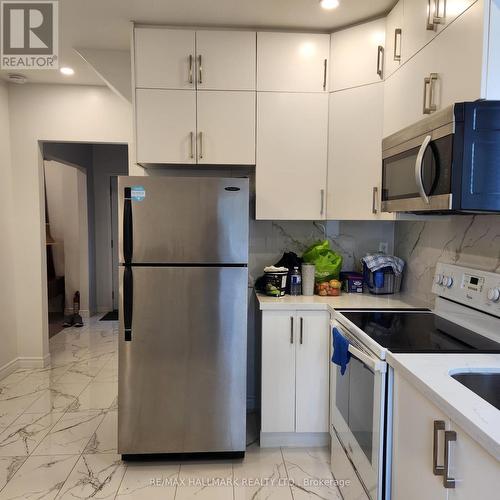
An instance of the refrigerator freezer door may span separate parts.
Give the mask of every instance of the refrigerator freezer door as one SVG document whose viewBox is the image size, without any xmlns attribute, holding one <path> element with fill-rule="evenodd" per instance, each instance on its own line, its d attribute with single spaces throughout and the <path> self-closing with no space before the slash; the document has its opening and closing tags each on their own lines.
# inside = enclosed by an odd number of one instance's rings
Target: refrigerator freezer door
<svg viewBox="0 0 500 500">
<path fill-rule="evenodd" d="M 123 307 L 120 307 L 119 356 L 119 394 L 118 451 L 122 454 L 245 451 L 246 407 L 247 286 L 248 275 L 246 267 L 156 267 L 140 266 L 131 268 L 133 288 L 130 340 L 126 340 L 123 324 Z M 124 267 L 120 267 L 120 304 L 123 304 Z"/>
<path fill-rule="evenodd" d="M 131 262 L 141 264 L 181 264 L 185 263 L 204 264 L 245 264 L 248 260 L 248 224 L 249 196 L 248 179 L 237 178 L 161 177 L 119 177 L 120 262 L 125 262 L 124 247 L 131 243 Z M 129 201 L 124 197 L 128 187 L 130 195 Z M 131 229 L 131 235 L 125 229 Z"/>
</svg>

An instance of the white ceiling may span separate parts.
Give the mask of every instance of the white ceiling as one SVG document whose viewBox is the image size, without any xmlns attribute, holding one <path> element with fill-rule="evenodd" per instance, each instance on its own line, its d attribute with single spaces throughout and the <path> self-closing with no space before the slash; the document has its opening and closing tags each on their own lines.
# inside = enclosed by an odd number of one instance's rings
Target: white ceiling
<svg viewBox="0 0 500 500">
<path fill-rule="evenodd" d="M 103 49 L 129 49 L 130 21 L 145 23 L 179 25 L 224 26 L 289 29 L 321 31 L 329 31 L 384 14 L 394 5 L 395 0 L 340 0 L 340 6 L 330 12 L 319 7 L 319 0 L 60 0 L 60 65 L 70 66 L 75 69 L 75 76 L 65 77 L 55 70 L 30 70 L 22 72 L 32 82 L 86 84 L 103 85 L 102 81 L 84 61 L 72 49 L 76 47 Z M 3 77 L 7 73 L 2 71 Z"/>
</svg>

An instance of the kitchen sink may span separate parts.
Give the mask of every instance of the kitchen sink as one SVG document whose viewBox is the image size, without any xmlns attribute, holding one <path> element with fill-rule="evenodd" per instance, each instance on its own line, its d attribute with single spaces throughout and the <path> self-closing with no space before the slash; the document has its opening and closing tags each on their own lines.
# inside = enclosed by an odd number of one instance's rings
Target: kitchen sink
<svg viewBox="0 0 500 500">
<path fill-rule="evenodd" d="M 500 373 L 494 372 L 483 372 L 479 373 L 472 372 L 458 373 L 450 376 L 486 401 L 500 410 Z"/>
</svg>

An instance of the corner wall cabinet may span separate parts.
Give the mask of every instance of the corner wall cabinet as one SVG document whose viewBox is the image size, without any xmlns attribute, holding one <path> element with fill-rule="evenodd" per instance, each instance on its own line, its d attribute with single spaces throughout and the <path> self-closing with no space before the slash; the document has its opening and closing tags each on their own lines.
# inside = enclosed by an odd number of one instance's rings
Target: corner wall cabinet
<svg viewBox="0 0 500 500">
<path fill-rule="evenodd" d="M 329 357 L 329 314 L 325 311 L 262 311 L 262 402 L 261 440 L 266 441 L 279 434 L 282 443 L 288 439 L 294 439 L 294 433 L 298 443 L 301 436 L 324 434 L 324 440 L 328 441 Z"/>
</svg>

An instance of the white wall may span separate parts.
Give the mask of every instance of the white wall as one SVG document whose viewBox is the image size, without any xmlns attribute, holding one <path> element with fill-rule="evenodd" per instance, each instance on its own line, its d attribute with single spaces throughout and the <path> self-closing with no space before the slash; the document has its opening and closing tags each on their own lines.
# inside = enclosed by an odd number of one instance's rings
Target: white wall
<svg viewBox="0 0 500 500">
<path fill-rule="evenodd" d="M 113 310 L 112 295 L 112 260 L 110 242 L 112 237 L 111 228 L 110 183 L 110 177 L 114 175 L 127 175 L 127 150 L 123 146 L 102 144 L 93 146 L 93 164 L 92 168 L 93 176 L 95 231 L 95 244 L 96 302 L 97 312 L 107 312 Z"/>
<path fill-rule="evenodd" d="M 0 190 L 0 233 L 2 240 L 0 246 L 0 268 L 1 272 L 0 289 L 0 379 L 16 367 L 14 363 L 17 356 L 17 335 L 15 309 L 15 286 L 13 224 L 13 191 L 11 161 L 8 93 L 6 85 L 0 81 L 0 171 L 1 175 Z"/>
<path fill-rule="evenodd" d="M 57 141 L 131 143 L 132 131 L 131 106 L 105 87 L 62 85 L 28 85 L 9 86 L 9 95 L 13 181 L 15 220 L 15 234 L 14 243 L 16 283 L 16 308 L 19 355 L 24 358 L 24 364 L 39 365 L 48 359 L 48 331 L 47 312 L 43 184 L 42 176 L 43 164 L 38 141 Z M 135 172 L 139 173 L 143 170 L 138 168 Z"/>
<path fill-rule="evenodd" d="M 87 198 L 87 187 L 86 170 L 53 161 L 45 161 L 45 182 L 47 193 L 47 202 L 51 234 L 57 244 L 52 246 L 56 275 L 65 277 L 65 302 L 66 314 L 72 312 L 73 295 L 76 291 L 80 291 L 80 311 L 83 316 L 89 316 L 89 268 Z"/>
</svg>

